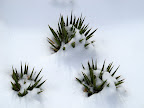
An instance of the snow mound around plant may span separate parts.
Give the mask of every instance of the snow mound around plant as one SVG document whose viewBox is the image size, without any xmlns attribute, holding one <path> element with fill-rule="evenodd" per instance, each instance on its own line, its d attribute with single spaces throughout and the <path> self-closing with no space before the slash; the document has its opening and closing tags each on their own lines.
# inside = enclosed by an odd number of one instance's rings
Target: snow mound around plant
<svg viewBox="0 0 144 108">
<path fill-rule="evenodd" d="M 90 59 L 92 58 L 96 58 L 96 55 L 95 46 L 92 42 L 91 44 L 91 40 L 86 40 L 86 38 L 82 33 L 82 35 L 80 34 L 78 29 L 76 29 L 76 34 L 74 38 L 72 38 L 70 42 L 66 44 L 63 43 L 60 49 L 57 53 L 56 53 L 51 56 L 55 56 L 57 60 L 57 62 L 60 62 L 60 65 L 62 63 L 67 66 L 79 69 L 81 67 L 81 63 L 85 63 L 86 62 Z M 70 45 L 74 42 L 75 42 L 75 46 L 74 48 Z M 89 42 L 90 44 L 85 47 L 86 43 L 87 45 Z M 79 40 L 80 40 L 83 39 L 80 43 Z M 65 50 L 62 49 L 65 47 Z M 67 28 L 68 29 L 71 27 Z"/>
<path fill-rule="evenodd" d="M 77 83 L 77 89 L 79 90 L 79 94 L 81 94 L 83 96 L 87 97 L 87 102 L 90 102 L 92 106 L 93 105 L 96 105 L 97 107 L 104 108 L 120 108 L 124 107 L 124 101 L 127 96 L 127 92 L 125 88 L 121 85 L 117 87 L 116 88 L 115 83 L 117 83 L 118 82 L 115 77 L 112 77 L 110 73 L 106 71 L 103 71 L 103 73 L 102 80 L 97 76 L 99 76 L 101 71 L 99 68 L 98 70 L 94 70 L 94 75 L 95 75 L 97 80 L 96 81 L 96 86 L 98 86 L 102 84 L 102 81 L 105 81 L 106 81 L 106 83 L 104 87 L 100 92 L 92 94 L 90 97 L 88 97 L 85 90 L 83 85 L 78 83 L 77 81 L 78 85 Z M 89 75 L 89 69 L 81 69 L 81 72 L 86 73 L 84 74 Z M 83 77 L 81 73 L 79 72 L 76 77 L 80 79 L 83 79 Z M 109 86 L 106 85 L 110 84 L 109 85 Z M 92 89 L 91 87 L 90 89 Z"/>
</svg>

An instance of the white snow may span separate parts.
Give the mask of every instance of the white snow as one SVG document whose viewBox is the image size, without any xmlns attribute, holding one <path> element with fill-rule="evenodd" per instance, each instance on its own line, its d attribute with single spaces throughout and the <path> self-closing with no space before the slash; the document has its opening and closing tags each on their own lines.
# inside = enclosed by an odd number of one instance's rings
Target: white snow
<svg viewBox="0 0 144 108">
<path fill-rule="evenodd" d="M 144 29 L 144 15 L 143 13 L 144 7 L 143 8 L 144 0 L 121 0 L 117 1 L 113 0 L 103 0 L 99 1 L 95 0 L 76 0 L 72 2 L 69 0 L 65 2 L 62 0 L 58 0 L 57 3 L 50 0 L 10 0 L 0 0 L 0 74 L 0 104 L 1 108 L 49 108 L 97 108 L 144 108 L 143 98 L 144 96 L 143 92 L 144 88 L 143 85 L 144 77 L 143 68 L 144 52 L 143 48 L 144 34 L 143 27 Z M 64 51 L 61 50 L 56 53 L 51 55 L 46 37 L 51 37 L 50 29 L 46 26 L 49 25 L 56 29 L 60 13 L 65 16 L 70 14 L 72 9 L 74 14 L 77 16 L 81 15 L 86 16 L 85 24 L 89 23 L 91 28 L 98 28 L 91 40 L 95 40 L 94 47 L 90 46 L 87 50 L 80 45 L 74 48 L 71 47 Z M 125 80 L 122 88 L 116 91 L 112 88 L 103 89 L 100 93 L 87 97 L 83 91 L 82 93 L 82 86 L 74 78 L 81 76 L 81 64 L 87 65 L 87 61 L 92 59 L 90 58 L 97 59 L 99 65 L 101 66 L 106 58 L 107 63 L 114 62 L 115 68 L 120 65 L 117 75 L 122 75 Z M 32 93 L 21 98 L 16 95 L 15 91 L 12 90 L 10 81 L 12 81 L 11 75 L 12 73 L 12 66 L 16 68 L 20 69 L 20 64 L 21 62 L 30 64 L 29 65 L 31 71 L 34 66 L 37 73 L 42 67 L 43 69 L 41 75 L 47 80 L 42 87 L 44 90 L 41 94 L 37 95 Z M 108 81 L 113 81 L 113 78 Z"/>
</svg>

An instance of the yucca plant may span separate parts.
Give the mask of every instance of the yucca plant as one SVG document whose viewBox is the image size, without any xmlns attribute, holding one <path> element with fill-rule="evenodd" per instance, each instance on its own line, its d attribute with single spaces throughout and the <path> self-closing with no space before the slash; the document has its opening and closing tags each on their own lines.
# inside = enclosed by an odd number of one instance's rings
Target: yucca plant
<svg viewBox="0 0 144 108">
<path fill-rule="evenodd" d="M 84 71 L 88 71 L 88 74 L 87 74 L 83 72 L 82 73 L 83 77 L 82 79 L 76 78 L 76 79 L 79 83 L 83 85 L 84 89 L 84 92 L 87 92 L 89 97 L 90 96 L 93 94 L 98 93 L 103 90 L 104 87 L 110 87 L 110 83 L 106 82 L 108 81 L 103 79 L 103 74 L 106 72 L 110 74 L 111 76 L 111 77 L 115 78 L 116 82 L 115 80 L 114 84 L 116 88 L 120 87 L 121 84 L 124 83 L 124 79 L 120 79 L 121 76 L 115 76 L 115 74 L 117 71 L 119 67 L 119 66 L 115 69 L 117 70 L 112 71 L 113 67 L 114 67 L 113 64 L 114 63 L 110 63 L 106 68 L 105 65 L 105 60 L 101 69 L 98 69 L 97 64 L 97 60 L 94 64 L 93 59 L 91 65 L 88 61 L 88 69 L 87 69 L 82 65 Z"/>
<path fill-rule="evenodd" d="M 42 92 L 43 90 L 42 91 L 41 87 L 45 82 L 46 80 L 42 82 L 40 82 L 42 78 L 43 77 L 39 78 L 40 72 L 41 74 L 42 68 L 40 71 L 36 76 L 36 71 L 34 74 L 34 67 L 33 69 L 30 74 L 29 71 L 30 73 L 29 68 L 27 64 L 25 64 L 24 69 L 21 62 L 21 69 L 19 73 L 16 68 L 15 70 L 12 66 L 12 72 L 13 70 L 12 75 L 12 79 L 15 81 L 11 82 L 12 88 L 14 91 L 18 92 L 18 96 L 22 97 L 28 94 L 28 91 L 32 91 L 35 87 L 36 88 L 40 90 L 36 93 L 38 94 Z M 26 88 L 22 87 L 25 86 L 26 86 Z"/>
<path fill-rule="evenodd" d="M 83 40 L 84 42 L 84 47 L 86 48 L 89 44 L 95 42 L 93 41 L 89 42 L 88 40 L 91 38 L 97 29 L 95 29 L 95 30 L 91 32 L 91 29 L 89 29 L 89 24 L 84 24 L 85 18 L 82 17 L 82 14 L 80 17 L 76 18 L 76 16 L 73 16 L 72 12 L 71 15 L 70 20 L 67 15 L 66 22 L 64 19 L 62 15 L 61 14 L 59 20 L 58 24 L 58 28 L 59 29 L 55 30 L 51 27 L 49 25 L 49 28 L 53 36 L 53 39 L 48 38 L 48 41 L 51 46 L 51 49 L 55 52 L 56 52 L 63 46 L 63 51 L 64 50 L 67 50 L 65 49 L 67 48 L 62 45 L 68 44 L 66 43 L 71 43 L 71 45 L 74 49 L 76 45 L 77 45 L 75 41 L 79 41 L 77 42 L 82 43 Z M 80 40 L 70 41 L 77 36 L 79 35 L 83 36 L 82 37 L 78 39 Z"/>
</svg>

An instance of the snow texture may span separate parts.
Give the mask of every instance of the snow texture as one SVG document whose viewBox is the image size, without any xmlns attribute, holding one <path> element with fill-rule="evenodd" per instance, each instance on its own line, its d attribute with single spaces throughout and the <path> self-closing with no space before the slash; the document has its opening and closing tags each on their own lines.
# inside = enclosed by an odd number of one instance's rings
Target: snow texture
<svg viewBox="0 0 144 108">
<path fill-rule="evenodd" d="M 14 0 L 0 0 L 0 75 L 0 104 L 1 108 L 49 108 L 97 108 L 144 108 L 143 98 L 144 94 L 143 93 L 144 88 L 141 83 L 144 82 L 143 75 L 144 77 L 143 68 L 144 52 L 143 48 L 144 34 L 143 30 L 144 26 L 144 13 L 143 15 L 144 6 L 143 8 L 144 0 L 117 0 L 119 1 L 111 0 L 103 0 L 99 1 L 95 0 L 74 0 L 72 3 L 70 0 L 66 1 L 54 0 Z M 47 26 L 48 24 L 57 29 L 57 24 L 60 13 L 65 16 L 70 15 L 71 11 L 77 16 L 81 15 L 86 16 L 86 23 L 89 23 L 91 28 L 99 28 L 92 39 L 96 41 L 93 46 L 85 50 L 80 45 L 73 49 L 72 47 L 65 51 L 61 50 L 54 54 L 50 54 L 49 45 L 46 37 L 50 37 L 51 35 L 50 31 Z M 100 66 L 106 58 L 107 64 L 113 61 L 116 68 L 119 64 L 120 67 L 117 73 L 125 78 L 125 82 L 120 90 L 116 91 L 112 87 L 105 89 L 99 93 L 88 97 L 82 91 L 82 86 L 74 79 L 81 74 L 81 64 L 86 65 L 88 60 L 92 58 L 97 60 Z M 31 71 L 34 66 L 37 73 L 42 67 L 43 69 L 41 74 L 46 81 L 42 87 L 44 90 L 41 94 L 37 95 L 32 93 L 21 98 L 12 90 L 10 81 L 12 81 L 11 75 L 12 73 L 12 66 L 16 68 L 20 68 L 20 64 L 21 62 L 29 64 Z M 106 80 L 108 78 L 110 82 L 114 80 L 109 78 L 109 75 L 105 75 Z"/>
</svg>

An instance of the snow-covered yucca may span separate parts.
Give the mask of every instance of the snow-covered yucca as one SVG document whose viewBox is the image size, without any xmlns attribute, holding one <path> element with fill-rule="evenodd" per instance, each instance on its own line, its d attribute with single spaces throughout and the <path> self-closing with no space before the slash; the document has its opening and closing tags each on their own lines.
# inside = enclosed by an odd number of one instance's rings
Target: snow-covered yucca
<svg viewBox="0 0 144 108">
<path fill-rule="evenodd" d="M 53 39 L 48 38 L 48 41 L 51 45 L 51 49 L 55 52 L 56 52 L 62 47 L 63 50 L 66 50 L 67 45 L 71 45 L 74 49 L 77 45 L 82 44 L 83 44 L 83 45 L 86 49 L 88 45 L 94 42 L 95 41 L 90 41 L 89 43 L 89 39 L 93 36 L 94 32 L 98 29 L 95 29 L 95 30 L 91 32 L 91 28 L 90 30 L 87 23 L 87 25 L 85 24 L 84 23 L 85 17 L 84 19 L 81 14 L 81 17 L 76 18 L 76 16 L 73 16 L 71 12 L 71 16 L 69 21 L 68 15 L 65 22 L 64 19 L 62 15 L 60 15 L 60 18 L 58 24 L 58 28 L 59 29 L 55 30 L 49 26 L 50 31 L 52 32 L 53 38 Z"/>
<path fill-rule="evenodd" d="M 117 89 L 118 89 L 118 86 L 119 88 L 121 84 L 124 83 L 124 79 L 120 79 L 121 76 L 115 76 L 115 74 L 117 71 L 119 67 L 117 68 L 115 68 L 117 69 L 113 71 L 112 72 L 113 66 L 114 68 L 113 63 L 110 63 L 106 68 L 105 65 L 105 60 L 101 69 L 98 69 L 97 64 L 97 62 L 94 63 L 92 59 L 92 65 L 90 65 L 89 61 L 88 64 L 88 69 L 86 68 L 82 65 L 83 69 L 84 72 L 82 72 L 83 78 L 80 79 L 76 78 L 76 79 L 79 83 L 83 85 L 84 89 L 84 92 L 87 92 L 89 97 L 90 96 L 93 94 L 98 93 L 103 90 L 104 87 L 113 87 Z"/>
<path fill-rule="evenodd" d="M 41 87 L 45 82 L 46 80 L 42 82 L 41 81 L 42 77 L 40 78 L 39 79 L 40 72 L 41 74 L 42 68 L 40 71 L 36 76 L 36 73 L 34 73 L 34 67 L 31 73 L 29 73 L 28 67 L 29 66 L 25 64 L 24 71 L 21 63 L 21 71 L 19 72 L 18 73 L 17 69 L 14 69 L 12 68 L 13 73 L 12 71 L 12 77 L 13 81 L 11 81 L 12 89 L 17 92 L 18 92 L 18 96 L 22 97 L 28 94 L 28 92 L 34 90 L 32 89 L 37 89 L 37 94 L 41 93 L 42 92 L 44 91 L 42 90 Z"/>
</svg>

